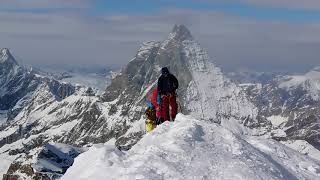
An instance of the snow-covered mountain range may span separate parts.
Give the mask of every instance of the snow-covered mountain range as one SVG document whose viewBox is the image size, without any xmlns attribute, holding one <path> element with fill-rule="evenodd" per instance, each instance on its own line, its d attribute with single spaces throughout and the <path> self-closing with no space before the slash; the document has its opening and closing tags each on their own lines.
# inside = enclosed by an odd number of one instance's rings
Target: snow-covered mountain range
<svg viewBox="0 0 320 180">
<path fill-rule="evenodd" d="M 241 68 L 234 71 L 226 73 L 226 76 L 238 84 L 252 84 L 252 83 L 256 84 L 260 83 L 261 84 L 265 84 L 269 83 L 269 81 L 280 75 L 286 75 L 284 72 L 283 74 L 276 72 L 257 72 L 252 70 Z"/>
<path fill-rule="evenodd" d="M 66 82 L 71 84 L 75 86 L 79 85 L 82 86 L 87 86 L 97 90 L 104 91 L 106 87 L 110 84 L 112 75 L 113 74 L 115 73 L 115 68 L 107 68 L 92 66 L 93 67 L 83 65 L 65 66 L 62 67 L 57 65 L 47 65 L 45 66 L 39 66 L 32 69 L 37 72 L 36 73 L 41 75 L 44 76 L 48 76 L 61 81 L 62 82 Z"/>
<path fill-rule="evenodd" d="M 1 49 L 0 60 L 0 117 L 4 123 L 0 129 L 0 158 L 4 160 L 0 164 L 0 175 L 5 174 L 4 179 L 17 177 L 50 179 L 60 177 L 73 162 L 73 158 L 89 148 L 87 155 L 80 155 L 75 165 L 65 177 L 73 177 L 77 170 L 91 153 L 95 154 L 95 146 L 90 149 L 93 144 L 112 142 L 118 150 L 113 151 L 103 148 L 98 151 L 105 155 L 103 163 L 115 152 L 119 156 L 120 151 L 132 149 L 127 153 L 141 152 L 143 148 L 138 147 L 153 145 L 146 142 L 158 135 L 169 136 L 163 145 L 167 145 L 183 136 L 197 139 L 191 141 L 187 140 L 172 146 L 186 146 L 188 151 L 192 151 L 188 143 L 203 141 L 198 148 L 208 151 L 208 153 L 189 160 L 182 160 L 183 155 L 176 157 L 178 162 L 195 163 L 217 151 L 209 152 L 217 142 L 226 147 L 231 139 L 225 138 L 218 142 L 219 134 L 223 137 L 223 131 L 230 135 L 233 142 L 229 144 L 229 148 L 222 149 L 226 154 L 230 150 L 240 148 L 238 156 L 245 152 L 245 157 L 249 157 L 250 151 L 254 151 L 252 155 L 257 158 L 251 161 L 251 165 L 240 170 L 239 176 L 254 179 L 258 174 L 249 173 L 251 167 L 259 168 L 269 166 L 274 167 L 267 171 L 263 171 L 265 175 L 258 176 L 262 179 L 269 177 L 277 179 L 304 178 L 319 178 L 319 120 L 318 116 L 319 106 L 319 91 L 318 81 L 307 74 L 305 80 L 297 81 L 301 77 L 278 77 L 265 84 L 238 84 L 233 82 L 222 73 L 221 69 L 215 66 L 209 58 L 207 52 L 196 42 L 187 28 L 182 25 L 177 25 L 164 41 L 152 41 L 143 43 L 134 58 L 113 78 L 111 83 L 102 94 L 98 94 L 90 87 L 69 84 L 44 76 L 20 66 L 7 49 Z M 167 66 L 179 81 L 178 99 L 180 112 L 192 116 L 195 120 L 181 117 L 174 126 L 182 126 L 181 132 L 165 134 L 161 131 L 176 131 L 166 124 L 153 134 L 145 136 L 144 111 L 163 66 Z M 267 154 L 274 152 L 280 153 L 284 151 L 288 158 L 299 156 L 289 161 L 302 167 L 289 170 L 288 161 Z M 124 162 L 114 163 L 124 158 L 110 160 L 110 173 L 115 168 L 122 168 Z M 276 142 L 276 140 L 310 156 L 303 155 Z M 210 178 L 216 171 L 209 171 L 201 177 Z M 221 164 L 223 159 L 215 158 L 211 163 Z M 243 159 L 239 159 L 232 165 L 245 163 Z M 162 178 L 170 178 L 172 174 L 163 174 Z M 217 138 L 209 135 L 217 130 Z M 180 149 L 173 147 L 169 154 Z M 126 177 L 126 174 L 119 171 L 121 177 Z M 260 160 L 261 164 L 255 164 L 256 159 Z M 266 150 L 265 146 L 270 146 L 271 151 Z M 154 150 L 156 159 L 159 152 Z M 137 159 L 137 163 L 145 162 Z M 298 164 L 302 160 L 307 163 Z M 134 171 L 133 175 L 141 175 Z M 227 158 L 233 158 L 222 153 Z M 165 161 L 161 163 L 172 163 Z"/>
<path fill-rule="evenodd" d="M 265 84 L 244 84 L 243 86 L 252 102 L 259 108 L 259 117 L 267 119 L 271 124 L 270 125 L 271 131 L 276 139 L 285 141 L 290 140 L 304 140 L 311 144 L 320 151 L 320 103 L 319 99 L 320 93 L 320 75 L 319 68 L 316 68 L 303 75 L 294 75 L 278 76 Z"/>
</svg>

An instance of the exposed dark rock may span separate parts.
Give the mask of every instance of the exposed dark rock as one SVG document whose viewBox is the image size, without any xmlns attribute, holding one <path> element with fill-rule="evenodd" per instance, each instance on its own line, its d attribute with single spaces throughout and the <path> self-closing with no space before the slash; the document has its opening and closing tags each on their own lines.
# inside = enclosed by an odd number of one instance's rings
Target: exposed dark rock
<svg viewBox="0 0 320 180">
<path fill-rule="evenodd" d="M 20 176 L 16 173 L 21 173 L 30 178 L 30 179 L 39 180 L 50 180 L 51 178 L 47 175 L 42 173 L 36 172 L 35 172 L 30 164 L 26 164 L 22 165 L 21 163 L 15 163 L 11 164 L 6 174 L 3 175 L 3 180 L 17 180 L 21 178 L 19 178 Z"/>
</svg>

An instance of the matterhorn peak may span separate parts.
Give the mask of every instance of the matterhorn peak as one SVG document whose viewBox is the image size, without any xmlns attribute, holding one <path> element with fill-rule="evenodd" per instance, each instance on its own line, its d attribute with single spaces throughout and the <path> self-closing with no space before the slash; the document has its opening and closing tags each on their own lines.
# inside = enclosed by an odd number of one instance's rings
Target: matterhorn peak
<svg viewBox="0 0 320 180">
<path fill-rule="evenodd" d="M 9 49 L 7 48 L 0 48 L 0 52 L 5 53 L 9 51 Z"/>
<path fill-rule="evenodd" d="M 11 54 L 8 48 L 0 48 L 0 64 L 2 64 L 6 62 L 10 62 L 16 65 L 18 64 L 14 58 Z"/>
<path fill-rule="evenodd" d="M 193 38 L 190 32 L 186 26 L 180 24 L 176 24 L 173 29 L 171 33 L 172 38 L 179 41 L 189 40 L 193 39 Z"/>
</svg>

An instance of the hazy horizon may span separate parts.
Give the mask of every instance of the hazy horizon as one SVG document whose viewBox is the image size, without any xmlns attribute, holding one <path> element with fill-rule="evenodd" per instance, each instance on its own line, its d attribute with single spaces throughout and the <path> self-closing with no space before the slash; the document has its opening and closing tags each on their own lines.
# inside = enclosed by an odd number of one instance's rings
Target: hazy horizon
<svg viewBox="0 0 320 180">
<path fill-rule="evenodd" d="M 153 40 L 160 41 L 165 40 L 175 24 L 183 24 L 187 26 L 194 37 L 209 54 L 212 61 L 226 72 L 235 71 L 239 69 L 248 69 L 253 71 L 302 73 L 320 65 L 318 57 L 318 50 L 320 46 L 320 3 L 314 0 L 298 1 L 270 1 L 266 2 L 246 0 L 231 0 L 227 2 L 219 0 L 187 0 L 183 2 L 176 0 L 171 1 L 165 0 L 154 2 L 143 0 L 133 2 L 128 0 L 119 1 L 85 0 L 70 1 L 66 2 L 61 0 L 31 0 L 27 2 L 20 0 L 3 0 L 0 9 L 0 47 L 9 48 L 17 60 L 25 64 L 35 66 L 62 66 L 66 65 L 73 66 L 85 66 L 113 68 L 120 68 L 127 64 L 135 55 L 142 42 Z"/>
</svg>

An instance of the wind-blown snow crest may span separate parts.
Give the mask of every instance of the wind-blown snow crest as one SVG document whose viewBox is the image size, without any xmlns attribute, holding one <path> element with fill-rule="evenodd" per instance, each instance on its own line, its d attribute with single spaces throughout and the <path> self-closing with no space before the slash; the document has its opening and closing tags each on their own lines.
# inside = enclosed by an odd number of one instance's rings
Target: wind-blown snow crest
<svg viewBox="0 0 320 180">
<path fill-rule="evenodd" d="M 273 140 L 267 140 L 254 137 L 247 137 L 235 134 L 219 125 L 205 121 L 201 121 L 194 119 L 190 116 L 186 116 L 179 114 L 175 122 L 167 122 L 157 127 L 153 132 L 146 135 L 131 149 L 125 153 L 118 150 L 111 144 L 93 146 L 90 150 L 78 156 L 72 166 L 61 179 L 63 180 L 84 179 L 160 179 L 251 179 L 316 179 L 320 177 L 320 162 L 291 149 L 280 143 Z"/>
</svg>

